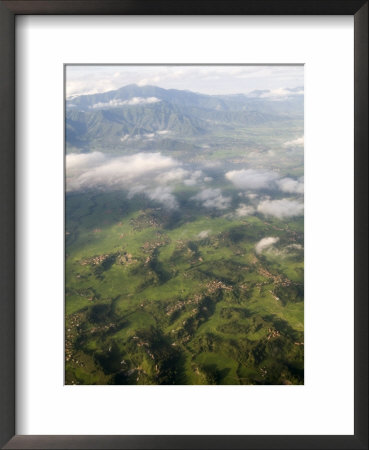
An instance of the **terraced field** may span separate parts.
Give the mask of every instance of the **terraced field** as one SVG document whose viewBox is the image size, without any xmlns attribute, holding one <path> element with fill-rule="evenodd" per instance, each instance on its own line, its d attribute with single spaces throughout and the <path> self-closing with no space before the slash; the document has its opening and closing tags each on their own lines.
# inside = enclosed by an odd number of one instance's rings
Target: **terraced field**
<svg viewBox="0 0 369 450">
<path fill-rule="evenodd" d="M 66 316 L 66 384 L 301 384 L 303 380 L 303 224 L 302 218 L 287 222 L 253 216 L 242 218 L 228 217 L 217 213 L 209 214 L 183 207 L 181 215 L 154 207 L 144 198 L 129 201 L 124 192 L 93 194 L 70 194 L 67 201 Z M 260 239 L 271 234 L 280 238 L 274 252 L 256 253 L 255 246 Z"/>
</svg>

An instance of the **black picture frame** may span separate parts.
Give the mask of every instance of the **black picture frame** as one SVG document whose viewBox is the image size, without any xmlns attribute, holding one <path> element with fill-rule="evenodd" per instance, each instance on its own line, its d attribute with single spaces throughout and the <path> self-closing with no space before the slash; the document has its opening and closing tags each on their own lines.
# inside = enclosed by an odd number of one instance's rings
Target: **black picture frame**
<svg viewBox="0 0 369 450">
<path fill-rule="evenodd" d="M 7 449 L 260 449 L 368 449 L 368 1 L 358 0 L 179 0 L 51 0 L 14 0 L 0 1 L 0 248 L 1 252 L 0 265 L 0 445 Z M 249 15 L 354 15 L 355 102 L 354 159 L 355 168 L 354 259 L 355 350 L 354 379 L 354 435 L 344 436 L 303 436 L 299 435 L 281 436 L 207 436 L 134 436 L 130 435 L 112 436 L 15 436 L 15 296 L 16 290 L 15 267 L 15 160 L 15 16 L 21 14 L 82 14 L 93 15 L 116 14 L 141 14 L 156 15 L 160 14 Z"/>
</svg>

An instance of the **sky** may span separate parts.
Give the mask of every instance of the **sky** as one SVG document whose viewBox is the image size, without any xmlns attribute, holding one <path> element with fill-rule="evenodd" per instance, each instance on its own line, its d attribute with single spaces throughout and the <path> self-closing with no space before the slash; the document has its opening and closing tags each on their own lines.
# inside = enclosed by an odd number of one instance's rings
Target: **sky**
<svg viewBox="0 0 369 450">
<path fill-rule="evenodd" d="M 66 70 L 66 97 L 104 92 L 117 89 L 128 84 L 147 85 L 153 85 L 168 89 L 188 90 L 206 94 L 234 94 L 241 93 L 246 94 L 255 90 L 271 90 L 277 94 L 286 88 L 290 89 L 304 86 L 304 67 L 300 65 L 232 65 L 215 66 L 209 65 L 174 66 L 122 65 L 67 65 Z"/>
</svg>

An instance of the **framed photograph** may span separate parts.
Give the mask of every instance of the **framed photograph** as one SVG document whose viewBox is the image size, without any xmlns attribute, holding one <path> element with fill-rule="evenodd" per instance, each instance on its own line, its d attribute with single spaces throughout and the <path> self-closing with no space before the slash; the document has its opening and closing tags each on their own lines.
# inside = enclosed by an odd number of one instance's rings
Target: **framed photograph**
<svg viewBox="0 0 369 450">
<path fill-rule="evenodd" d="M 65 289 L 65 385 L 300 385 L 304 383 L 303 295 L 304 291 L 303 248 L 303 107 L 304 103 L 303 66 L 211 65 L 65 65 L 66 106 Z M 104 85 L 104 92 L 90 93 L 99 85 Z M 115 80 L 113 90 L 108 88 L 109 80 Z"/>
<path fill-rule="evenodd" d="M 367 449 L 368 312 L 367 308 L 368 74 L 368 3 L 360 1 L 226 3 L 129 4 L 124 1 L 0 1 L 1 41 L 1 251 L 1 382 L 0 435 L 2 448 L 276 448 Z"/>
</svg>

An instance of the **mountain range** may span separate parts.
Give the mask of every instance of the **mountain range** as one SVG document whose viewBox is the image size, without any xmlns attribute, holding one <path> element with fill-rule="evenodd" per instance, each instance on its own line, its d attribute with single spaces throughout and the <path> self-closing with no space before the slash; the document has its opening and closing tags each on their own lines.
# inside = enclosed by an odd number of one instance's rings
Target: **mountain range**
<svg viewBox="0 0 369 450">
<path fill-rule="evenodd" d="M 214 133 L 234 131 L 251 126 L 258 126 L 277 123 L 281 121 L 301 119 L 303 115 L 303 105 L 304 99 L 301 88 L 285 90 L 279 95 L 275 96 L 271 91 L 255 91 L 249 94 L 221 95 L 206 95 L 185 90 L 165 89 L 155 86 L 128 85 L 113 91 L 74 97 L 66 99 L 66 137 L 67 151 L 88 151 L 97 148 L 106 150 L 119 147 L 150 148 L 159 144 L 165 147 L 176 147 L 188 139 L 210 135 Z"/>
</svg>

